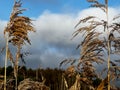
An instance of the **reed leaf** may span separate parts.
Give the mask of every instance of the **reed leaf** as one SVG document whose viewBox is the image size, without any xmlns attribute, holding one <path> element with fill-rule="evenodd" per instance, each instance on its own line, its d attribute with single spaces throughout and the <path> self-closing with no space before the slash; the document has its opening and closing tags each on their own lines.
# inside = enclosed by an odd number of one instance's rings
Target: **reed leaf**
<svg viewBox="0 0 120 90">
<path fill-rule="evenodd" d="M 85 18 L 80 20 L 76 25 L 75 28 L 80 24 L 86 22 L 91 19 L 96 18 L 95 16 L 89 16 Z"/>
</svg>

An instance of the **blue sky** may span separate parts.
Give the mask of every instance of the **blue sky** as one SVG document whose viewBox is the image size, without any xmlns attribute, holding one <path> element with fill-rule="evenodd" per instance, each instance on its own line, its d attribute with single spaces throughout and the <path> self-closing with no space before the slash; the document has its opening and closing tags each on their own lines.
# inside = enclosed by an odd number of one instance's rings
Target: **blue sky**
<svg viewBox="0 0 120 90">
<path fill-rule="evenodd" d="M 79 58 L 80 56 L 80 49 L 76 50 L 76 47 L 82 39 L 82 37 L 80 36 L 72 40 L 71 40 L 73 32 L 76 30 L 74 27 L 78 22 L 81 19 L 79 18 L 84 18 L 85 16 L 92 15 L 96 16 L 102 19 L 105 19 L 105 16 L 103 12 L 99 9 L 93 8 L 89 8 L 90 4 L 87 3 L 86 0 L 22 0 L 23 4 L 22 6 L 23 8 L 27 8 L 28 10 L 23 13 L 23 15 L 27 16 L 33 19 L 34 19 L 33 24 L 34 27 L 36 31 L 35 33 L 30 33 L 29 35 L 32 45 L 27 45 L 23 47 L 23 50 L 28 51 L 32 54 L 30 56 L 25 58 L 26 62 L 26 66 L 32 68 L 36 68 L 40 66 L 44 68 L 48 67 L 55 68 L 53 67 L 58 67 L 60 62 L 65 59 L 68 58 Z M 9 20 L 10 13 L 12 9 L 13 3 L 14 0 L 8 0 L 7 2 L 4 0 L 0 0 L 0 31 L 1 29 L 0 36 L 0 48 L 3 46 L 5 46 L 3 34 L 3 31 L 6 25 L 7 25 L 7 21 Z M 120 13 L 120 0 L 109 0 L 109 19 L 111 19 L 116 15 Z M 0 66 L 3 66 L 4 60 L 4 55 L 0 56 Z M 102 1 L 104 0 L 99 0 Z"/>
<path fill-rule="evenodd" d="M 23 8 L 27 8 L 28 9 L 25 13 L 24 11 L 24 14 L 30 17 L 37 17 L 46 10 L 49 10 L 50 12 L 57 13 L 73 13 L 78 11 L 89 7 L 89 5 L 86 0 L 22 0 L 23 4 L 23 6 L 22 4 Z M 5 0 L 1 0 L 0 3 L 0 7 L 1 5 L 0 10 L 1 14 L 0 15 L 0 19 L 4 20 L 8 20 L 10 15 L 11 10 L 13 5 L 13 1 L 15 0 L 9 0 L 6 2 Z M 109 0 L 109 5 L 115 7 L 119 5 L 120 4 L 120 0 Z M 102 1 L 104 0 L 99 0 Z"/>
<path fill-rule="evenodd" d="M 55 13 L 62 13 L 69 12 L 78 11 L 82 6 L 82 8 L 87 6 L 84 5 L 79 3 L 81 3 L 81 2 L 80 0 L 75 0 L 77 1 L 71 0 L 22 0 L 23 2 L 23 7 L 28 9 L 28 11 L 27 11 L 23 14 L 27 14 L 26 15 L 31 17 L 35 17 L 39 16 L 43 11 L 44 13 L 44 10 L 48 10 Z M 6 4 L 6 1 L 2 0 L 1 0 L 0 5 L 1 7 L 0 8 L 1 14 L 0 19 L 9 19 L 9 17 L 13 4 L 13 0 L 8 0 Z M 86 1 L 84 0 L 84 2 L 82 2 L 82 3 L 86 3 Z"/>
</svg>

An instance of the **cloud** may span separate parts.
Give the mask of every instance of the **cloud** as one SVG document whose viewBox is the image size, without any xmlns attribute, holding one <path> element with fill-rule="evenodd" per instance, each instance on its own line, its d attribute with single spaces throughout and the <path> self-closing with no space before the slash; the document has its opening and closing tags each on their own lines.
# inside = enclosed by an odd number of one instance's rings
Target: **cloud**
<svg viewBox="0 0 120 90">
<path fill-rule="evenodd" d="M 32 47 L 34 47 L 34 49 L 30 51 L 33 51 L 38 53 L 39 60 L 41 61 L 41 62 L 44 68 L 45 67 L 49 67 L 47 66 L 54 67 L 58 67 L 60 62 L 64 59 L 69 57 L 73 57 L 72 55 L 78 56 L 79 52 L 79 51 L 75 49 L 77 45 L 77 41 L 71 40 L 72 36 L 72 34 L 75 30 L 74 29 L 74 25 L 76 20 L 73 19 L 76 18 L 72 15 L 68 14 L 57 14 L 51 13 L 47 11 L 44 12 L 44 13 L 37 18 L 36 18 L 35 22 L 33 22 L 35 26 L 36 32 L 37 33 L 33 33 L 29 36 L 31 37 Z"/>
<path fill-rule="evenodd" d="M 31 41 L 32 45 L 31 46 L 27 45 L 23 47 L 23 51 L 24 50 L 30 51 L 31 55 L 27 56 L 26 59 L 26 66 L 29 68 L 36 68 L 40 66 L 44 68 L 48 67 L 55 68 L 53 67 L 58 67 L 60 62 L 64 59 L 69 58 L 79 58 L 80 54 L 80 50 L 76 50 L 76 47 L 83 38 L 80 36 L 72 40 L 71 40 L 73 32 L 76 30 L 74 27 L 80 19 L 85 17 L 86 16 L 90 15 L 94 15 L 100 18 L 105 19 L 105 15 L 104 14 L 101 10 L 93 8 L 89 8 L 78 12 L 76 13 L 68 13 L 63 14 L 59 13 L 52 13 L 49 11 L 44 11 L 39 17 L 35 17 L 33 23 L 34 27 L 35 27 L 36 31 L 35 33 L 31 33 L 29 34 Z M 109 21 L 114 16 L 119 13 L 118 9 L 113 8 L 109 8 Z M 2 27 L 4 26 L 6 25 L 2 25 Z M 2 22 L 4 22 L 3 20 Z M 6 24 L 5 22 L 4 24 Z"/>
<path fill-rule="evenodd" d="M 1 20 L 0 20 L 0 48 L 2 48 L 3 47 L 5 43 L 4 38 L 4 29 L 7 24 L 7 21 Z"/>
</svg>

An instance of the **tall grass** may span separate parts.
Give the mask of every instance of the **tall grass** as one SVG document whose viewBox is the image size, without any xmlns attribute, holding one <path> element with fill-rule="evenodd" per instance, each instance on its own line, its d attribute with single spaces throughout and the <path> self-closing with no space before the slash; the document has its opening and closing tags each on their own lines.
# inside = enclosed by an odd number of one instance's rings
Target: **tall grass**
<svg viewBox="0 0 120 90">
<path fill-rule="evenodd" d="M 6 47 L 6 57 L 8 57 L 5 61 L 7 61 L 8 58 L 9 58 L 12 63 L 14 66 L 14 75 L 16 82 L 16 90 L 17 90 L 17 82 L 18 66 L 21 52 L 22 46 L 26 44 L 24 43 L 28 43 L 31 44 L 29 39 L 28 36 L 28 32 L 31 31 L 35 31 L 32 25 L 31 20 L 29 17 L 23 16 L 19 16 L 19 14 L 21 14 L 27 9 L 22 9 L 20 8 L 22 4 L 21 1 L 22 0 L 14 0 L 14 4 L 13 9 L 11 13 L 9 22 L 8 22 L 7 26 L 4 31 L 5 36 L 9 38 L 7 38 Z M 16 49 L 16 54 L 15 58 L 13 57 L 10 49 L 9 48 L 8 44 L 7 45 L 8 41 L 10 45 L 10 42 Z M 6 82 L 6 77 L 5 79 L 5 84 Z M 9 50 L 9 51 L 8 53 L 8 48 Z M 9 53 L 9 56 L 7 54 Z M 6 64 L 8 62 L 4 63 Z M 5 86 L 6 88 L 6 83 Z"/>
<path fill-rule="evenodd" d="M 107 83 L 107 89 L 110 90 L 111 86 L 110 83 L 114 76 L 114 80 L 116 78 L 118 78 L 120 70 L 119 64 L 116 64 L 116 60 L 111 60 L 111 54 L 118 54 L 120 51 L 119 45 L 120 46 L 119 40 L 120 27 L 120 23 L 118 20 L 120 19 L 120 15 L 115 16 L 112 20 L 113 21 L 109 22 L 109 18 L 108 9 L 109 11 L 108 4 L 108 0 L 104 0 L 104 2 L 103 2 L 99 0 L 86 0 L 92 5 L 90 6 L 94 8 L 98 8 L 100 9 L 105 13 L 106 17 L 106 19 L 99 18 L 99 19 L 95 16 L 88 16 L 82 19 L 76 24 L 75 29 L 77 29 L 73 34 L 73 38 L 79 35 L 80 34 L 82 34 L 84 39 L 83 39 L 77 47 L 77 49 L 80 48 L 81 50 L 80 54 L 80 58 L 77 60 L 65 60 L 59 64 L 61 65 L 61 64 L 65 64 L 69 63 L 72 65 L 76 66 L 78 71 L 79 71 L 81 76 L 84 77 L 86 77 L 89 85 L 92 85 L 93 81 L 93 79 L 98 78 L 98 74 L 96 73 L 96 69 L 93 64 L 93 63 L 102 64 L 106 62 L 107 61 L 107 68 L 103 69 L 106 70 L 107 70 L 107 75 L 105 79 L 104 78 L 100 85 L 101 86 L 98 86 L 97 90 L 103 90 L 99 88 L 105 88 L 105 84 Z M 103 27 L 103 32 L 99 33 L 98 30 L 100 29 L 97 27 Z M 105 52 L 107 52 L 107 55 L 105 56 Z M 116 32 L 118 35 L 115 36 Z M 104 58 L 105 57 L 107 57 L 107 60 Z M 75 62 L 79 63 L 76 65 Z M 118 59 L 117 61 L 119 61 Z M 107 34 L 104 34 L 105 33 Z M 108 36 L 105 36 L 106 35 Z M 101 37 L 103 38 L 100 38 Z"/>
<path fill-rule="evenodd" d="M 6 40 L 6 52 L 5 61 L 5 65 L 4 78 L 4 90 L 6 90 L 6 70 L 7 66 L 8 54 L 8 36 L 7 35 L 5 36 Z"/>
</svg>

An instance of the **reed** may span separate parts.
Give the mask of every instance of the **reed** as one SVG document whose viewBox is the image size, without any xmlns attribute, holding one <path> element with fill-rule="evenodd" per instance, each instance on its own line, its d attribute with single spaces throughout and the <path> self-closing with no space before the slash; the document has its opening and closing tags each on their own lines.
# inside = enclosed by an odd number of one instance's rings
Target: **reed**
<svg viewBox="0 0 120 90">
<path fill-rule="evenodd" d="M 21 4 L 22 6 L 21 0 L 14 0 L 14 5 L 11 13 L 9 22 L 8 22 L 7 26 L 4 31 L 5 36 L 9 38 L 7 38 L 6 47 L 6 57 L 7 57 L 5 61 L 7 61 L 8 57 L 9 59 L 12 63 L 14 67 L 14 76 L 16 80 L 16 90 L 17 90 L 17 78 L 19 61 L 21 52 L 22 46 L 26 44 L 26 43 L 31 44 L 30 41 L 29 37 L 28 36 L 28 32 L 33 31 L 33 32 L 35 31 L 32 25 L 31 20 L 29 17 L 23 16 L 19 16 L 19 14 L 21 14 L 27 9 L 21 9 Z M 10 48 L 9 50 L 9 45 L 7 45 L 7 43 L 9 44 L 11 43 L 16 49 L 16 57 L 14 58 L 12 54 Z M 6 83 L 6 79 L 4 82 Z M 9 56 L 8 54 L 9 52 Z"/>
<path fill-rule="evenodd" d="M 96 69 L 93 64 L 93 63 L 102 64 L 107 62 L 107 68 L 103 69 L 106 71 L 107 71 L 107 75 L 105 79 L 103 79 L 103 80 L 98 87 L 97 90 L 103 90 L 103 86 L 104 88 L 107 80 L 107 89 L 110 90 L 111 87 L 110 82 L 114 79 L 119 77 L 120 68 L 119 64 L 116 63 L 116 60 L 112 60 L 111 58 L 111 54 L 119 54 L 120 48 L 119 49 L 120 43 L 119 44 L 120 26 L 120 15 L 115 16 L 112 20 L 112 21 L 109 22 L 109 12 L 108 14 L 109 9 L 109 5 L 108 0 L 104 0 L 104 2 L 103 2 L 99 0 L 86 0 L 92 5 L 90 6 L 94 8 L 98 8 L 101 10 L 105 13 L 106 17 L 104 20 L 102 18 L 98 18 L 95 16 L 88 16 L 84 18 L 79 20 L 79 22 L 75 25 L 75 29 L 77 29 L 73 34 L 73 38 L 74 38 L 80 34 L 82 34 L 83 39 L 77 47 L 77 49 L 81 49 L 80 52 L 80 58 L 75 60 L 68 59 L 64 60 L 60 63 L 60 67 L 62 64 L 66 64 L 71 63 L 69 64 L 74 65 L 79 72 L 82 77 L 86 77 L 89 84 L 90 85 L 92 85 L 93 78 L 98 78 L 98 74 L 96 73 Z M 101 27 L 103 28 L 103 32 L 98 32 L 100 28 L 97 27 Z M 107 55 L 105 55 L 105 52 L 107 52 Z M 75 62 L 77 62 L 77 67 L 75 63 Z M 119 34 L 115 36 L 114 34 Z M 104 58 L 105 56 L 107 59 L 107 60 Z M 118 59 L 117 61 L 119 61 Z M 101 87 L 102 89 L 100 89 Z"/>
</svg>

